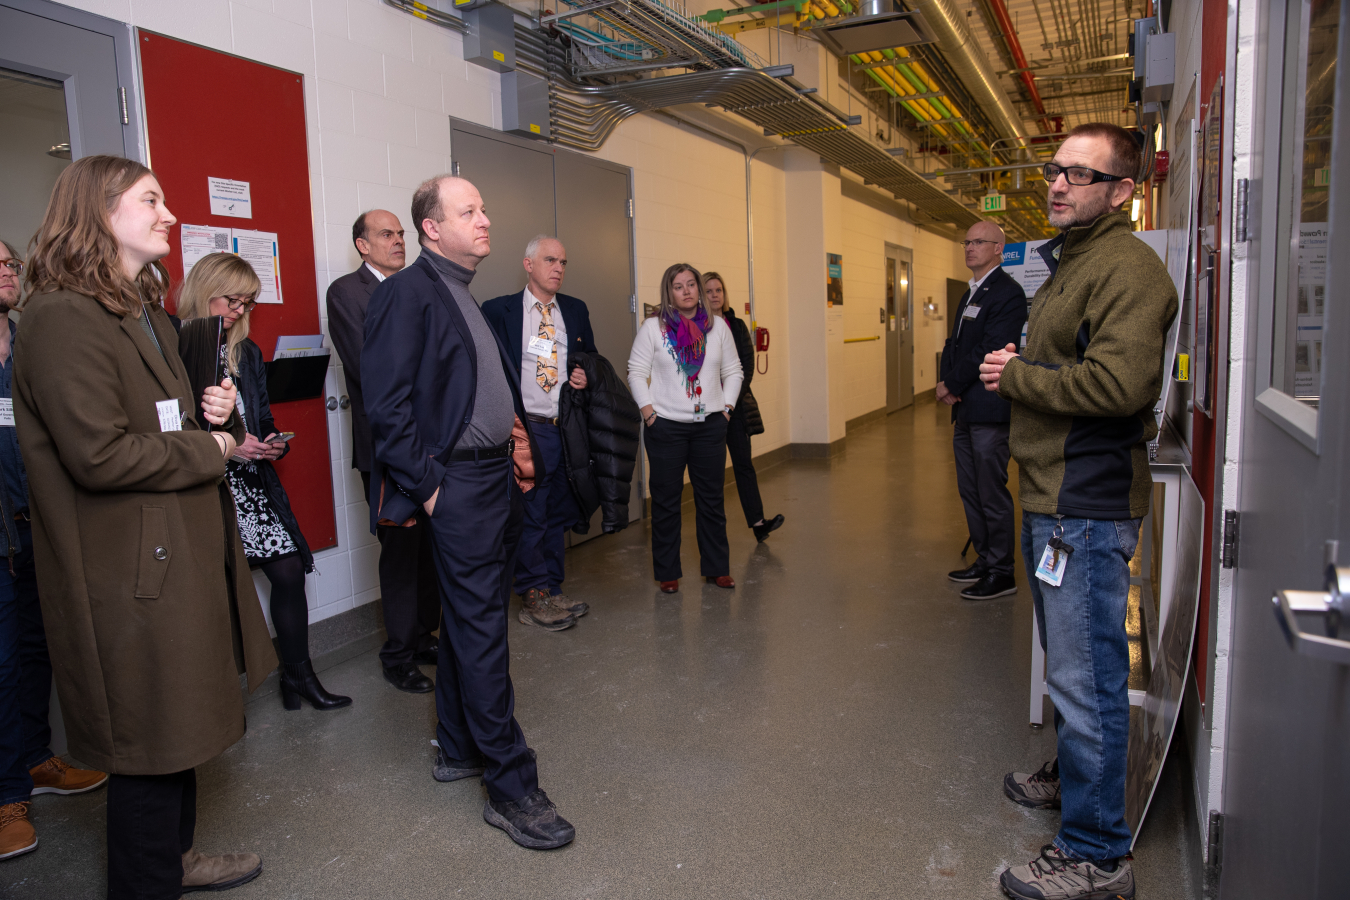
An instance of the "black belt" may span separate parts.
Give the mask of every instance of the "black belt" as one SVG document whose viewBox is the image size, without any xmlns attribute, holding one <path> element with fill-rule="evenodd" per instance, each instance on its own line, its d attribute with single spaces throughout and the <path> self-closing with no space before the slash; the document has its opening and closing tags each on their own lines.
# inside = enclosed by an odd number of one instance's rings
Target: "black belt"
<svg viewBox="0 0 1350 900">
<path fill-rule="evenodd" d="M 559 424 L 559 417 L 547 417 L 531 413 L 527 413 L 527 419 L 532 422 L 536 423 L 549 425 L 557 427 Z"/>
<path fill-rule="evenodd" d="M 498 447 L 482 448 L 458 448 L 451 451 L 449 459 L 453 461 L 472 461 L 508 458 L 512 453 L 514 445 L 514 439 L 509 439 L 506 443 Z"/>
</svg>

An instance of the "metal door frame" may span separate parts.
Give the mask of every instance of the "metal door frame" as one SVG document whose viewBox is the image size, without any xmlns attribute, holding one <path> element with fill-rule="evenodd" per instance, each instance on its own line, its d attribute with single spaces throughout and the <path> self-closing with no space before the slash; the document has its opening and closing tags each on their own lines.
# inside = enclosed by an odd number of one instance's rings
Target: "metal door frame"
<svg viewBox="0 0 1350 900">
<path fill-rule="evenodd" d="M 112 38 L 118 82 L 117 87 L 125 92 L 122 125 L 122 156 L 144 163 L 148 162 L 142 125 L 144 120 L 133 26 L 126 23 L 45 0 L 0 0 L 0 10 L 6 8 Z M 90 86 L 79 85 L 73 74 L 7 59 L 0 59 L 0 67 L 61 81 L 65 86 L 67 112 L 72 140 L 72 158 L 78 158 L 89 153 L 76 153 L 75 140 L 80 130 L 76 115 L 82 105 L 79 91 Z M 117 103 L 118 97 L 109 96 L 108 103 Z M 86 94 L 83 99 L 87 102 L 91 98 Z"/>
</svg>

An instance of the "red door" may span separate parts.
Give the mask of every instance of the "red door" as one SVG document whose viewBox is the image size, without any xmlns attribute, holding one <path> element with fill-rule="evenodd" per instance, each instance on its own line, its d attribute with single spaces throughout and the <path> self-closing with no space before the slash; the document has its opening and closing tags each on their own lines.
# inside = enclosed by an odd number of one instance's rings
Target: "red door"
<svg viewBox="0 0 1350 900">
<path fill-rule="evenodd" d="M 270 362 L 279 335 L 311 335 L 320 333 L 302 75 L 297 74 L 140 30 L 138 35 L 151 165 L 165 191 L 167 205 L 181 224 L 276 232 L 283 303 L 258 305 L 251 315 L 251 336 Z M 277 429 L 296 432 L 289 455 L 276 466 L 306 540 L 314 551 L 337 545 L 326 409 L 321 398 L 272 404 Z M 251 218 L 212 215 L 207 178 L 229 179 L 250 184 Z M 164 260 L 175 285 L 183 278 L 179 227 L 174 228 L 172 253 Z"/>
</svg>

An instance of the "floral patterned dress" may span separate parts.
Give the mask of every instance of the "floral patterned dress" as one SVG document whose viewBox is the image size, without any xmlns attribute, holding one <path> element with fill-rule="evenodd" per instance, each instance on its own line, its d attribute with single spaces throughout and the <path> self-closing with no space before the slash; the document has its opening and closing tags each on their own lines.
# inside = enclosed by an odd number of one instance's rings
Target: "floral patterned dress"
<svg viewBox="0 0 1350 900">
<path fill-rule="evenodd" d="M 296 553 L 298 549 L 288 530 L 268 496 L 259 465 L 270 465 L 269 461 L 239 460 L 233 457 L 227 462 L 226 475 L 236 506 L 239 531 L 249 561 L 263 562 Z M 236 410 L 247 431 L 249 427 L 246 419 L 241 395 L 236 396 Z"/>
</svg>

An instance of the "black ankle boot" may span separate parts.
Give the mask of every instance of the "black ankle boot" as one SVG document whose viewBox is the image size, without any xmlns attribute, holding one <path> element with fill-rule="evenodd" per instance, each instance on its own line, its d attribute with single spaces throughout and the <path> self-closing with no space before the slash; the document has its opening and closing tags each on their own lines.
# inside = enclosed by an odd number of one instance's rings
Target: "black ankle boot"
<svg viewBox="0 0 1350 900">
<path fill-rule="evenodd" d="M 351 705 L 351 698 L 327 692 L 317 678 L 310 660 L 305 660 L 302 664 L 282 664 L 281 691 L 284 708 L 288 710 L 297 710 L 301 708 L 301 698 L 308 700 L 317 710 L 329 710 Z"/>
</svg>

